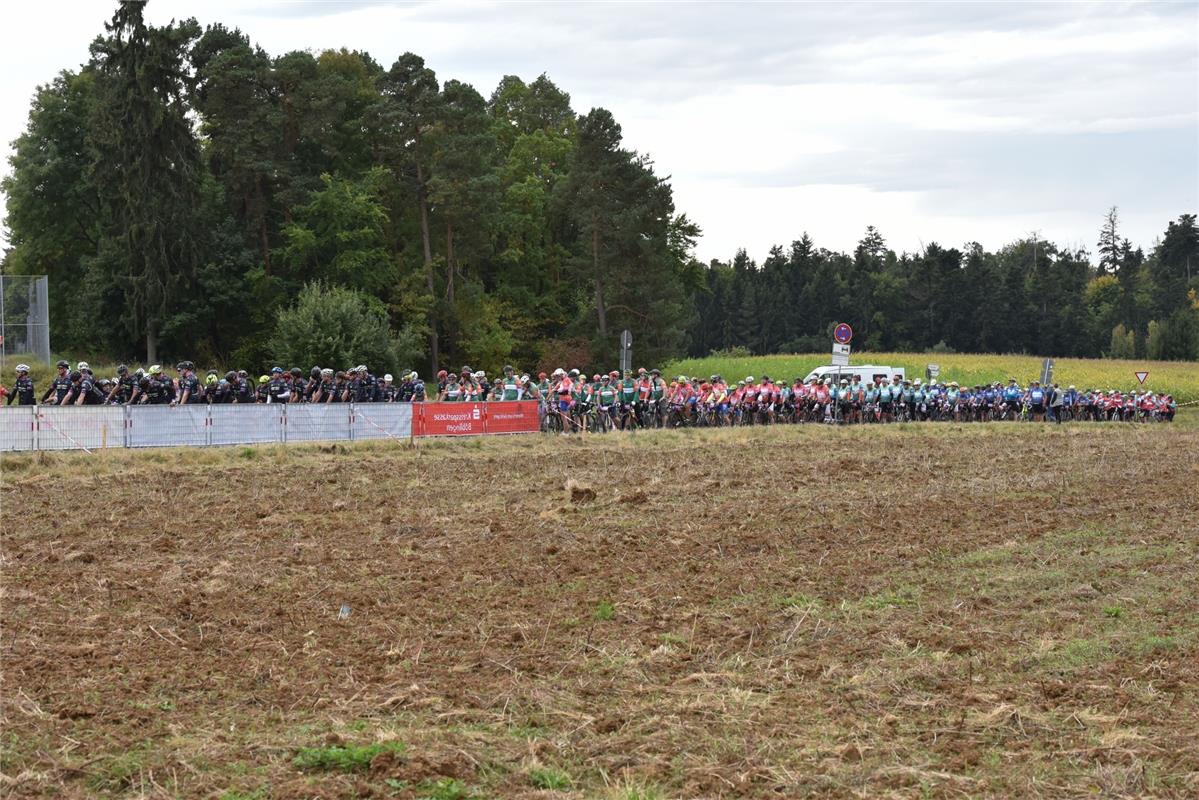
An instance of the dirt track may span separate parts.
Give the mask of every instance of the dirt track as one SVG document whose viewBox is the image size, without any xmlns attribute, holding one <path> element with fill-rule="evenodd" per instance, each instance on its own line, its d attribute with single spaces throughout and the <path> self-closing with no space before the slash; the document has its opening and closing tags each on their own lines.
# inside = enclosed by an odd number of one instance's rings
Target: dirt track
<svg viewBox="0 0 1199 800">
<path fill-rule="evenodd" d="M 646 435 L 587 442 L 535 438 L 426 444 L 414 452 L 389 445 L 6 458 L 3 475 L 3 780 L 9 796 L 138 795 L 266 797 L 419 796 L 450 787 L 488 796 L 902 796 L 1199 796 L 1199 432 L 1161 426 L 1090 426 L 1062 429 L 1015 425 L 875 430 L 803 429 Z M 293 762 L 297 748 L 401 740 L 406 754 L 383 753 L 364 772 L 301 771 Z M 570 777 L 570 790 L 538 789 L 536 774 L 550 767 Z"/>
</svg>

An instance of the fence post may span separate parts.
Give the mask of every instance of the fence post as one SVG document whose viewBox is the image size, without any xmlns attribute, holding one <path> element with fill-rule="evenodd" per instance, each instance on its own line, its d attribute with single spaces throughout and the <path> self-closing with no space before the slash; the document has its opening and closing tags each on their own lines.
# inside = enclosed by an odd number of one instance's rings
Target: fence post
<svg viewBox="0 0 1199 800">
<path fill-rule="evenodd" d="M 355 433 L 354 429 L 356 405 L 352 400 L 348 405 L 348 412 L 349 416 L 348 425 L 348 429 L 349 441 L 355 441 Z"/>
<path fill-rule="evenodd" d="M 286 408 L 286 404 L 283 404 L 280 409 L 280 442 L 286 444 L 288 440 L 288 424 Z"/>
<path fill-rule="evenodd" d="M 31 407 L 33 412 L 32 421 L 32 447 L 33 451 L 39 450 L 39 432 L 40 426 L 39 413 L 38 409 L 41 407 L 35 404 Z"/>
<path fill-rule="evenodd" d="M 132 409 L 129 404 L 123 407 L 123 447 L 127 449 L 131 446 Z"/>
</svg>

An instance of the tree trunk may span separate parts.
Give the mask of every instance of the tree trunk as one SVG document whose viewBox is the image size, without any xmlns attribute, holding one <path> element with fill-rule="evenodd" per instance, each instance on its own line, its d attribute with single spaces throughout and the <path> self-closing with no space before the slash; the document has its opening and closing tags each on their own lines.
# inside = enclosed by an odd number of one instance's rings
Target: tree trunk
<svg viewBox="0 0 1199 800">
<path fill-rule="evenodd" d="M 593 228 L 592 243 L 593 270 L 595 282 L 595 298 L 599 333 L 602 337 L 607 335 L 607 329 L 606 310 L 604 301 L 603 282 L 599 269 L 599 261 L 598 257 L 599 241 L 598 227 Z"/>
<path fill-rule="evenodd" d="M 265 204 L 262 187 L 262 178 L 259 174 L 255 180 L 255 188 L 257 212 L 259 224 L 259 235 L 265 274 L 270 276 L 271 272 L 270 252 L 266 218 Z"/>
<path fill-rule="evenodd" d="M 432 267 L 432 254 L 427 201 L 422 168 L 418 161 L 416 166 L 417 172 L 417 188 L 425 272 L 429 295 L 436 304 L 436 296 L 435 283 Z M 436 306 L 430 312 L 429 321 L 430 331 L 429 338 L 431 362 L 431 375 L 435 376 L 439 369 L 439 339 L 437 327 Z"/>
<path fill-rule="evenodd" d="M 157 345 L 157 336 L 153 322 L 148 322 L 147 325 L 146 335 L 147 361 L 152 365 L 158 362 Z"/>
<path fill-rule="evenodd" d="M 454 301 L 454 268 L 453 245 L 453 227 L 452 222 L 447 221 L 446 226 L 446 296 L 451 305 Z"/>
</svg>

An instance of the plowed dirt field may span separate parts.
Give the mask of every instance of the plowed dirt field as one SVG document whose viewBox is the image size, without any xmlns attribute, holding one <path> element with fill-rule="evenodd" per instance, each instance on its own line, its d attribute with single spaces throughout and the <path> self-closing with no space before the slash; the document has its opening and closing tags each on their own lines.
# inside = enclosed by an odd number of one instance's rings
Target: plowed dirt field
<svg viewBox="0 0 1199 800">
<path fill-rule="evenodd" d="M 2 471 L 3 585 L 1 790 L 6 796 L 296 798 L 319 797 L 956 797 L 1199 796 L 1199 431 L 1185 425 L 998 425 L 841 430 L 811 427 L 462 442 L 31 456 L 5 458 Z"/>
</svg>

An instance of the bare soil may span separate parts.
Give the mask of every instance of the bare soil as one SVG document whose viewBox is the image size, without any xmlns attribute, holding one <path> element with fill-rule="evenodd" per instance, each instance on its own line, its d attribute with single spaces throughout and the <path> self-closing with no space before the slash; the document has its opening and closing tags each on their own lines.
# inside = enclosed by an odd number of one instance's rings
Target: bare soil
<svg viewBox="0 0 1199 800">
<path fill-rule="evenodd" d="M 1199 796 L 1199 431 L 1178 427 L 993 425 L 834 430 L 819 427 L 426 443 L 414 449 L 387 444 L 10 457 L 2 463 L 3 598 L 0 789 L 6 796 L 339 797 L 954 797 Z M 354 771 L 300 769 L 300 748 L 338 748 L 399 741 L 404 752 L 383 751 Z"/>
</svg>

